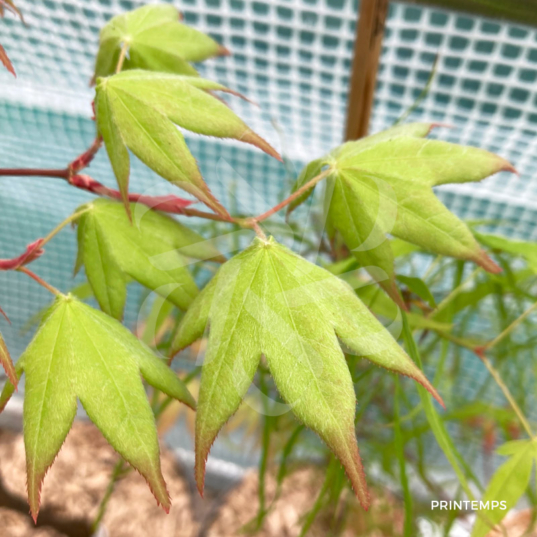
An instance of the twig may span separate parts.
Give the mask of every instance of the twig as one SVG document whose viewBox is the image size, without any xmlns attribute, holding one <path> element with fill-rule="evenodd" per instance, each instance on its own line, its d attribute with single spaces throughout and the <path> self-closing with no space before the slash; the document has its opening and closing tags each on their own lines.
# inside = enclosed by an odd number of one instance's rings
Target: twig
<svg viewBox="0 0 537 537">
<path fill-rule="evenodd" d="M 515 413 L 523 427 L 532 440 L 535 436 L 528 422 L 519 406 L 501 377 L 501 374 L 494 367 L 484 353 L 487 348 L 487 345 L 481 346 L 474 346 L 470 343 L 446 333 L 438 332 L 438 334 L 445 338 L 462 347 L 472 351 L 483 363 L 499 387 Z M 520 316 L 514 324 L 521 320 Z M 529 309 L 524 315 L 529 313 Z M 531 310 L 535 305 L 530 308 Z"/>
<path fill-rule="evenodd" d="M 328 169 L 323 172 L 310 180 L 302 186 L 284 200 L 275 206 L 264 213 L 254 218 L 255 222 L 260 222 L 268 218 L 288 205 L 294 201 L 307 191 L 313 187 L 322 180 L 332 173 L 332 169 Z"/>
<path fill-rule="evenodd" d="M 492 348 L 504 338 L 511 332 L 534 311 L 537 307 L 537 302 L 531 306 L 505 329 L 495 338 L 480 348 L 483 350 L 487 350 Z"/>
<path fill-rule="evenodd" d="M 122 46 L 120 54 L 117 65 L 116 64 L 115 74 L 118 74 L 121 70 L 123 66 L 124 61 L 126 57 L 127 52 L 130 45 L 128 41 L 125 41 Z"/>
<path fill-rule="evenodd" d="M 513 397 L 508 388 L 503 381 L 500 374 L 493 366 L 489 359 L 485 355 L 482 349 L 474 349 L 474 352 L 481 360 L 502 391 L 504 395 L 514 411 L 523 427 L 531 439 L 534 440 L 535 436 L 529 424 L 522 411 Z"/>
<path fill-rule="evenodd" d="M 59 290 L 55 288 L 46 282 L 36 274 L 25 267 L 21 266 L 16 269 L 18 271 L 23 273 L 27 275 L 33 279 L 43 287 L 56 296 L 63 294 Z"/>
<path fill-rule="evenodd" d="M 251 228 L 255 231 L 256 235 L 264 241 L 268 240 L 267 239 L 266 235 L 258 224 L 256 220 L 253 220 L 252 223 Z"/>
<path fill-rule="evenodd" d="M 398 125 L 408 118 L 412 112 L 414 112 L 429 93 L 432 83 L 437 71 L 438 63 L 440 55 L 437 53 L 433 62 L 432 68 L 425 86 L 421 92 L 410 107 L 403 112 L 401 116 L 397 119 L 393 125 L 394 126 Z"/>
<path fill-rule="evenodd" d="M 80 216 L 89 210 L 88 208 L 84 208 L 74 213 L 68 217 L 55 227 L 43 240 L 40 244 L 41 248 L 60 232 L 64 227 L 78 219 Z"/>
<path fill-rule="evenodd" d="M 0 176 L 18 176 L 37 177 L 51 177 L 60 178 L 66 180 L 69 178 L 69 169 L 37 169 L 15 168 L 2 168 L 0 171 Z"/>
<path fill-rule="evenodd" d="M 429 317 L 434 317 L 438 313 L 444 309 L 448 303 L 449 303 L 464 290 L 467 284 L 475 278 L 475 276 L 483 269 L 477 266 L 467 278 L 463 281 L 449 294 L 444 298 L 430 314 Z"/>
</svg>

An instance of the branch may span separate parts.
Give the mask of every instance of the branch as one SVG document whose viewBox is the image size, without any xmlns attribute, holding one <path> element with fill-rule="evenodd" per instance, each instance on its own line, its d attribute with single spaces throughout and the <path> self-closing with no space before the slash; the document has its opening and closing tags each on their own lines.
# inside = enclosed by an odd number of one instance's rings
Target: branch
<svg viewBox="0 0 537 537">
<path fill-rule="evenodd" d="M 485 355 L 482 348 L 478 348 L 473 351 L 481 360 L 499 387 L 509 403 L 529 437 L 534 441 L 535 436 L 526 418 L 506 385 L 503 381 L 499 372 L 493 366 L 489 359 Z"/>
<path fill-rule="evenodd" d="M 36 274 L 31 271 L 22 265 L 21 267 L 17 268 L 16 270 L 23 273 L 27 275 L 46 289 L 54 295 L 57 296 L 63 294 L 59 290 L 55 288 L 46 282 Z"/>
<path fill-rule="evenodd" d="M 253 219 L 256 222 L 260 222 L 268 218 L 288 205 L 297 199 L 306 192 L 313 187 L 318 183 L 329 175 L 333 171 L 329 169 L 323 172 L 310 180 L 284 200 L 269 210 Z"/>
<path fill-rule="evenodd" d="M 101 136 L 97 136 L 89 148 L 75 159 L 69 163 L 67 167 L 63 169 L 38 169 L 16 168 L 0 168 L 0 176 L 16 176 L 39 177 L 44 177 L 59 178 L 68 181 L 75 175 L 83 169 L 89 166 L 102 145 L 102 140 Z"/>
<path fill-rule="evenodd" d="M 490 361 L 485 354 L 485 350 L 492 347 L 491 343 L 497 342 L 500 338 L 504 336 L 506 331 L 504 331 L 499 337 L 493 340 L 488 344 L 479 346 L 475 346 L 464 340 L 443 332 L 438 332 L 439 335 L 451 341 L 456 344 L 473 352 L 483 363 L 504 395 L 523 427 L 531 439 L 535 439 L 535 436 L 524 414 L 505 383 L 504 382 L 499 371 L 495 369 Z M 533 305 L 530 309 L 524 313 L 521 317 L 525 318 L 537 305 Z M 523 319 L 518 318 L 509 328 L 511 329 Z"/>
<path fill-rule="evenodd" d="M 53 177 L 68 180 L 69 176 L 69 169 L 36 169 L 14 168 L 2 168 L 0 171 L 0 176 L 13 176 L 20 177 L 18 176 L 37 177 Z"/>
<path fill-rule="evenodd" d="M 129 43 L 128 41 L 124 41 L 123 43 L 117 65 L 116 64 L 115 74 L 118 74 L 122 69 L 124 61 L 126 58 L 127 52 L 129 47 Z"/>
</svg>

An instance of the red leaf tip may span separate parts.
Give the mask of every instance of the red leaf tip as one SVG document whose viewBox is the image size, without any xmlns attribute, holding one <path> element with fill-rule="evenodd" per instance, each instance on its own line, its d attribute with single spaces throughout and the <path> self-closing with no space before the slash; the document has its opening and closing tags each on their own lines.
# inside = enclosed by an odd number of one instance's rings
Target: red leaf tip
<svg viewBox="0 0 537 537">
<path fill-rule="evenodd" d="M 220 56 L 231 56 L 232 54 L 230 50 L 226 47 L 222 45 L 219 45 L 217 52 L 217 55 Z"/>
<path fill-rule="evenodd" d="M 510 162 L 503 159 L 501 160 L 504 160 L 504 165 L 497 171 L 509 172 L 507 173 L 512 173 L 520 177 L 520 173 L 518 171 Z"/>
<path fill-rule="evenodd" d="M 476 260 L 477 264 L 478 264 L 486 271 L 493 274 L 497 274 L 502 272 L 502 268 L 495 263 L 487 254 L 485 251 L 481 250 L 479 255 Z"/>
</svg>

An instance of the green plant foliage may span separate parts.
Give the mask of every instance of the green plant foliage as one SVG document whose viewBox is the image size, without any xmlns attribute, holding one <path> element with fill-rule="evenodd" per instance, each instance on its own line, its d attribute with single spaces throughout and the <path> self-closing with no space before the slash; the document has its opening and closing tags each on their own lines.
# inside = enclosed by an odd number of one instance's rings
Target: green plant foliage
<svg viewBox="0 0 537 537">
<path fill-rule="evenodd" d="M 464 491 L 469 498 L 473 499 L 473 495 L 470 489 L 467 476 L 469 476 L 476 481 L 470 469 L 468 468 L 454 444 L 441 417 L 438 413 L 429 395 L 425 390 L 418 386 L 418 390 L 427 420 L 438 444 L 455 472 L 460 483 Z M 404 340 L 410 355 L 420 368 L 422 368 L 421 357 L 415 341 L 410 330 L 406 313 L 402 311 L 403 325 L 403 332 Z"/>
<path fill-rule="evenodd" d="M 107 315 L 84 304 L 71 296 L 59 295 L 46 314 L 38 331 L 17 364 L 18 374 L 24 371 L 26 378 L 23 419 L 27 466 L 28 497 L 32 515 L 36 520 L 39 509 L 41 486 L 46 473 L 59 451 L 70 429 L 76 413 L 78 397 L 87 413 L 116 451 L 145 477 L 158 502 L 168 511 L 170 502 L 160 467 L 159 448 L 154 418 L 139 375 L 142 375 L 150 385 L 193 408 L 196 403 L 182 382 L 171 369 L 119 323 Z M 8 382 L 0 399 L 4 404 L 14 387 Z"/>
<path fill-rule="evenodd" d="M 305 425 L 317 432 L 342 463 L 362 504 L 367 507 L 369 501 L 354 432 L 355 395 L 350 374 L 338 341 L 338 337 L 350 351 L 391 370 L 414 378 L 440 399 L 433 387 L 387 331 L 360 301 L 348 285 L 327 271 L 310 263 L 279 244 L 272 238 L 266 241 L 257 237 L 249 248 L 223 265 L 217 274 L 195 300 L 180 323 L 172 348 L 176 353 L 202 336 L 207 325 L 211 326 L 206 357 L 203 367 L 196 423 L 196 477 L 199 489 L 203 490 L 206 457 L 218 431 L 238 408 L 256 372 L 261 355 L 265 357 L 278 390 L 293 412 Z"/>
<path fill-rule="evenodd" d="M 519 256 L 525 259 L 530 269 L 535 273 L 537 273 L 537 244 L 530 242 L 517 240 L 497 235 L 478 233 L 474 233 L 481 244 L 495 251 L 504 252 L 515 256 Z"/>
<path fill-rule="evenodd" d="M 486 516 L 477 519 L 470 537 L 485 537 L 491 530 L 491 524 L 498 524 L 505 516 L 518 502 L 528 487 L 534 462 L 537 458 L 537 446 L 535 440 L 521 440 L 506 443 L 497 450 L 498 454 L 510 457 L 508 461 L 502 464 L 497 470 L 490 481 L 481 502 L 485 503 L 489 502 L 489 509 L 484 512 Z M 497 502 L 493 509 L 492 502 Z M 499 504 L 505 502 L 504 506 Z"/>
<path fill-rule="evenodd" d="M 144 6 L 113 18 L 101 29 L 99 50 L 97 55 L 94 78 L 114 74 L 123 45 L 128 46 L 128 54 L 124 64 L 124 69 L 139 69 L 197 76 L 197 72 L 190 62 L 199 62 L 218 55 L 227 54 L 227 50 L 208 36 L 180 22 L 180 14 L 176 8 L 168 4 L 159 4 Z"/>
<path fill-rule="evenodd" d="M 123 199 L 127 200 L 130 165 L 127 147 L 145 164 L 167 180 L 195 196 L 223 216 L 229 216 L 225 208 L 216 200 L 203 180 L 195 160 L 188 148 L 183 136 L 176 125 L 195 133 L 222 138 L 232 138 L 255 145 L 276 158 L 280 158 L 277 152 L 233 113 L 229 107 L 209 92 L 214 91 L 233 92 L 221 85 L 202 78 L 134 70 L 97 80 L 95 108 L 98 129 L 103 138 Z"/>
<path fill-rule="evenodd" d="M 301 188 L 322 163 L 333 171 L 326 180 L 326 207 L 329 226 L 338 231 L 349 248 L 362 266 L 366 267 L 390 296 L 400 305 L 404 306 L 395 282 L 393 253 L 385 236 L 389 233 L 433 253 L 473 261 L 494 273 L 500 269 L 480 248 L 467 226 L 447 209 L 435 196 L 432 187 L 448 183 L 475 182 L 500 171 L 514 171 L 513 167 L 504 159 L 487 151 L 424 138 L 434 125 L 423 123 L 415 123 L 396 127 L 357 141 L 347 143 L 335 149 L 299 178 L 295 188 Z"/>
<path fill-rule="evenodd" d="M 17 385 L 17 378 L 12 360 L 9 352 L 1 333 L 0 334 L 0 364 L 4 369 L 8 378 L 12 384 L 16 387 Z"/>
<path fill-rule="evenodd" d="M 199 291 L 187 267 L 194 260 L 215 260 L 221 262 L 226 261 L 212 243 L 170 217 L 141 205 L 131 204 L 132 224 L 120 203 L 104 199 L 98 199 L 86 205 L 87 210 L 78 218 L 78 256 L 75 272 L 83 265 L 93 292 L 102 310 L 117 319 L 122 319 L 127 292 L 126 288 L 128 280 L 132 279 L 160 294 L 182 310 L 186 310 Z"/>
<path fill-rule="evenodd" d="M 402 275 L 397 275 L 397 280 L 403 284 L 412 292 L 428 303 L 431 308 L 436 308 L 436 303 L 434 297 L 429 289 L 427 285 L 421 278 Z"/>
</svg>

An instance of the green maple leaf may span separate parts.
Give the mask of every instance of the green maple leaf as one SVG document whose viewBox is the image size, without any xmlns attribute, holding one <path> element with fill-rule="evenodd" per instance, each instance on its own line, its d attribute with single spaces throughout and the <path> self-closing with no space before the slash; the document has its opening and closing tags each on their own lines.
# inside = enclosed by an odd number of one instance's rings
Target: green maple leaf
<svg viewBox="0 0 537 537">
<path fill-rule="evenodd" d="M 351 377 L 338 338 L 352 351 L 379 365 L 414 378 L 438 397 L 433 387 L 387 331 L 366 308 L 347 284 L 320 267 L 314 265 L 277 243 L 272 238 L 267 241 L 256 239 L 249 248 L 223 265 L 216 275 L 196 299 L 180 323 L 173 345 L 174 353 L 184 348 L 203 335 L 206 325 L 210 324 L 210 334 L 202 374 L 196 422 L 196 477 L 199 489 L 203 492 L 206 457 L 219 430 L 238 408 L 252 381 L 262 354 L 266 360 L 279 392 L 297 417 L 307 426 L 317 432 L 342 463 L 362 504 L 367 507 L 369 500 L 354 430 L 354 420 L 356 401 Z"/>
<path fill-rule="evenodd" d="M 98 129 L 103 138 L 123 199 L 127 199 L 130 166 L 128 148 L 145 164 L 167 180 L 195 196 L 223 216 L 228 216 L 226 209 L 216 200 L 203 180 L 195 160 L 188 148 L 183 136 L 176 125 L 195 133 L 222 138 L 231 138 L 255 145 L 276 158 L 280 158 L 277 152 L 232 112 L 230 108 L 209 92 L 214 91 L 233 92 L 221 85 L 201 78 L 135 70 L 123 72 L 108 78 L 99 78 L 97 82 L 95 108 Z"/>
<path fill-rule="evenodd" d="M 172 5 L 162 4 L 145 6 L 113 18 L 101 29 L 99 50 L 97 55 L 95 69 L 95 78 L 114 74 L 124 44 L 128 45 L 128 55 L 123 65 L 123 69 L 141 69 L 197 76 L 197 72 L 190 62 L 199 62 L 214 56 L 229 54 L 226 49 L 208 36 L 180 22 L 180 13 Z"/>
<path fill-rule="evenodd" d="M 103 199 L 98 199 L 85 206 L 87 210 L 78 218 L 78 241 L 79 249 L 75 272 L 83 265 L 94 294 L 102 310 L 117 319 L 122 319 L 126 296 L 126 287 L 129 279 L 135 280 L 163 296 L 180 309 L 186 310 L 198 293 L 197 287 L 187 267 L 192 259 L 226 261 L 212 243 L 170 217 L 141 205 L 131 204 L 131 212 L 134 216 L 134 223 L 130 221 L 121 203 Z"/>
<path fill-rule="evenodd" d="M 194 409 L 195 402 L 183 383 L 171 369 L 117 321 L 70 296 L 59 295 L 47 312 L 35 336 L 17 363 L 18 375 L 24 372 L 26 377 L 23 418 L 27 468 L 27 484 L 30 509 L 35 521 L 39 510 L 41 486 L 45 475 L 58 453 L 72 425 L 76 412 L 78 398 L 89 416 L 115 450 L 145 477 L 157 501 L 168 511 L 170 502 L 160 467 L 159 447 L 154 417 L 141 381 L 140 374 L 151 385 Z M 4 405 L 14 389 L 9 382 L 0 398 L 0 406 Z"/>
<path fill-rule="evenodd" d="M 395 301 L 404 306 L 395 282 L 394 258 L 390 243 L 385 239 L 388 233 L 434 253 L 472 261 L 491 272 L 499 272 L 499 268 L 481 249 L 468 227 L 436 198 L 432 187 L 449 183 L 477 182 L 499 171 L 516 171 L 508 162 L 495 154 L 473 147 L 466 147 L 440 141 L 424 139 L 434 125 L 425 123 L 416 123 L 396 127 L 363 139 L 343 144 L 305 170 L 295 185 L 296 190 L 317 174 L 317 170 L 328 167 L 332 172 L 326 180 L 327 193 L 325 201 L 329 227 L 339 231 L 344 241 L 362 266 L 366 267 Z M 312 193 L 310 189 L 290 210 Z"/>
</svg>

